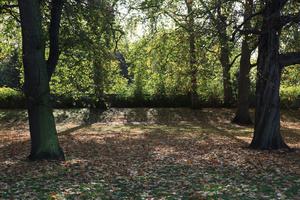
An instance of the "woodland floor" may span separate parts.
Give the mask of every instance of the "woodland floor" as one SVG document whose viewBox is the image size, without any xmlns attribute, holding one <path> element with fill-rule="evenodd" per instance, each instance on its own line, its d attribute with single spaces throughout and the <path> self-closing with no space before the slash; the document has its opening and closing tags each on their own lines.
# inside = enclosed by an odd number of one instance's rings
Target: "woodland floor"
<svg viewBox="0 0 300 200">
<path fill-rule="evenodd" d="M 255 151 L 247 148 L 251 139 L 253 128 L 234 125 L 230 123 L 235 111 L 227 109 L 205 109 L 194 111 L 187 109 L 113 109 L 100 114 L 94 113 L 90 114 L 88 110 L 59 110 L 55 112 L 60 142 L 66 154 L 66 162 L 30 162 L 26 161 L 30 145 L 28 128 L 25 111 L 0 110 L 0 199 L 231 199 L 300 199 L 300 110 L 296 111 L 288 110 L 282 112 L 282 132 L 286 141 L 296 151 L 292 152 L 280 151 Z"/>
</svg>

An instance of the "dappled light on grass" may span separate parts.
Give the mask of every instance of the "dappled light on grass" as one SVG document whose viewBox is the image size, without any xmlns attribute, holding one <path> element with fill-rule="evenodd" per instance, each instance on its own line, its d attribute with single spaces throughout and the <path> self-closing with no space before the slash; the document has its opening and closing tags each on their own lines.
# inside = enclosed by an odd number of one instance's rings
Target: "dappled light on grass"
<svg viewBox="0 0 300 200">
<path fill-rule="evenodd" d="M 8 199 L 12 198 L 21 199 L 94 199 L 98 198 L 107 199 L 146 199 L 153 198 L 158 199 L 165 198 L 186 199 L 190 198 L 201 199 L 213 198 L 232 199 L 254 198 L 259 199 L 294 199 L 299 196 L 300 180 L 300 156 L 299 149 L 291 153 L 283 151 L 255 151 L 247 148 L 251 139 L 253 129 L 230 124 L 228 118 L 233 115 L 233 111 L 221 108 L 219 113 L 214 109 L 203 109 L 192 114 L 186 109 L 179 110 L 175 120 L 166 108 L 151 113 L 160 113 L 159 120 L 154 117 L 148 122 L 146 118 L 140 117 L 145 109 L 125 110 L 120 109 L 111 113 L 107 113 L 110 117 L 93 124 L 86 124 L 79 121 L 63 121 L 58 124 L 59 138 L 66 155 L 66 162 L 29 162 L 25 160 L 30 148 L 29 133 L 25 126 L 20 126 L 18 130 L 12 129 L 2 122 L 3 127 L 0 133 L 0 195 L 1 199 Z M 289 127 L 290 122 L 286 117 L 282 128 L 287 141 L 291 147 L 299 147 L 300 142 L 299 131 L 295 127 L 299 126 L 300 122 L 294 121 L 294 125 Z"/>
</svg>

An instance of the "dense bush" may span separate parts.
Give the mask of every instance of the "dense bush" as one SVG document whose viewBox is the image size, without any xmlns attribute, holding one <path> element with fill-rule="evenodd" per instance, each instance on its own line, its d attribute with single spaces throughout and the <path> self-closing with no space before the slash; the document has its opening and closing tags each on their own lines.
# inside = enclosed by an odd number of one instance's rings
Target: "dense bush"
<svg viewBox="0 0 300 200">
<path fill-rule="evenodd" d="M 1 87 L 0 90 L 0 108 L 24 108 L 25 106 L 25 98 L 22 92 L 6 87 Z"/>
<path fill-rule="evenodd" d="M 188 95 L 171 95 L 167 96 L 155 95 L 148 95 L 144 94 L 141 96 L 127 95 L 106 95 L 105 100 L 106 104 L 110 107 L 190 107 L 190 99 Z M 83 96 L 74 98 L 70 95 L 58 95 L 52 94 L 52 100 L 54 108 L 83 108 L 94 107 L 103 108 L 95 99 L 89 96 Z M 0 108 L 26 108 L 25 98 L 22 92 L 6 87 L 2 87 L 0 90 Z M 300 108 L 300 87 L 293 87 L 283 86 L 281 89 L 281 106 L 285 108 Z M 202 96 L 199 96 L 199 107 L 222 107 L 222 97 L 217 95 L 203 96 L 203 93 Z M 253 107 L 255 106 L 255 98 L 254 94 L 251 94 L 250 99 L 250 106 Z"/>
<path fill-rule="evenodd" d="M 281 104 L 283 107 L 292 108 L 300 108 L 300 86 L 282 86 L 281 91 Z"/>
</svg>

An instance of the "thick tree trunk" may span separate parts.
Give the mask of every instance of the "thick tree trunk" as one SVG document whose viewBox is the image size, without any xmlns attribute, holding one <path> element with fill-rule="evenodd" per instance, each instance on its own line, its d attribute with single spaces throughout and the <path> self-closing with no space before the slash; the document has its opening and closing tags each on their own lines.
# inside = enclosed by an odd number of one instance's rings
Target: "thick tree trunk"
<svg viewBox="0 0 300 200">
<path fill-rule="evenodd" d="M 63 160 L 64 156 L 63 152 L 59 145 L 53 114 L 50 102 L 50 97 L 49 78 L 46 60 L 45 59 L 45 48 L 43 39 L 42 26 L 41 22 L 42 18 L 40 8 L 40 0 L 18 0 L 19 5 L 22 31 L 23 53 L 23 60 L 25 79 L 24 88 L 27 99 L 31 141 L 31 152 L 29 158 L 31 160 L 51 159 L 56 160 Z"/>
<path fill-rule="evenodd" d="M 258 63 L 257 85 L 256 92 L 256 105 L 255 124 L 254 137 L 250 146 L 251 148 L 260 149 L 273 149 L 288 148 L 283 139 L 280 132 L 280 99 L 279 94 L 281 74 L 282 66 L 280 66 L 279 57 L 279 40 L 281 28 L 278 26 L 280 18 L 281 2 L 276 0 L 266 3 L 266 6 L 262 28 L 262 32 L 260 36 Z"/>
<path fill-rule="evenodd" d="M 249 109 L 249 103 L 250 83 L 250 79 L 249 74 L 251 66 L 250 60 L 251 56 L 251 51 L 247 42 L 245 38 L 242 45 L 242 53 L 240 62 L 240 66 L 238 84 L 238 102 L 236 114 L 232 122 L 241 125 L 249 125 L 253 123 L 250 116 Z"/>
<path fill-rule="evenodd" d="M 253 123 L 250 116 L 249 109 L 249 104 L 250 82 L 250 75 L 249 75 L 251 67 L 251 51 L 248 42 L 250 39 L 248 35 L 245 35 L 242 44 L 242 46 L 240 64 L 238 83 L 238 101 L 236 114 L 232 122 L 241 125 L 249 125 Z M 246 20 L 251 16 L 253 8 L 253 1 L 251 0 L 246 0 L 245 3 L 244 19 Z M 250 29 L 251 25 L 250 21 L 245 21 L 244 28 L 246 29 Z"/>
</svg>

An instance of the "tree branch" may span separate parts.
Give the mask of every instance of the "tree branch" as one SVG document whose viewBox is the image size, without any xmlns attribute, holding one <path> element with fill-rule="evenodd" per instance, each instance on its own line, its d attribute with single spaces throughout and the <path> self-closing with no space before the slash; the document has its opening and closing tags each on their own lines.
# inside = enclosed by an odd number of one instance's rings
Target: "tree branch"
<svg viewBox="0 0 300 200">
<path fill-rule="evenodd" d="M 291 65 L 300 64 L 300 52 L 291 52 L 289 53 L 281 54 L 279 55 L 280 63 L 282 66 L 286 67 Z"/>
<path fill-rule="evenodd" d="M 287 24 L 292 23 L 296 23 L 300 22 L 300 12 L 297 12 L 299 13 L 293 15 L 289 15 L 281 16 L 280 23 L 282 27 L 286 25 Z"/>
<path fill-rule="evenodd" d="M 234 27 L 235 30 L 232 35 L 232 39 L 231 40 L 233 41 L 235 39 L 236 35 L 238 32 L 245 35 L 252 34 L 257 35 L 261 34 L 261 31 L 253 28 L 254 29 L 241 29 L 243 26 L 255 17 L 259 15 L 262 15 L 263 13 L 262 9 L 261 11 L 254 13 L 249 16 L 245 19 L 244 20 L 240 25 Z"/>
<path fill-rule="evenodd" d="M 236 55 L 230 64 L 230 68 L 233 66 L 236 61 L 242 54 L 241 52 L 240 54 Z"/>
<path fill-rule="evenodd" d="M 51 5 L 51 16 L 49 30 L 50 47 L 49 56 L 47 62 L 48 75 L 49 79 L 50 80 L 58 62 L 59 56 L 59 32 L 61 17 L 63 6 L 63 0 L 52 0 Z"/>
</svg>

